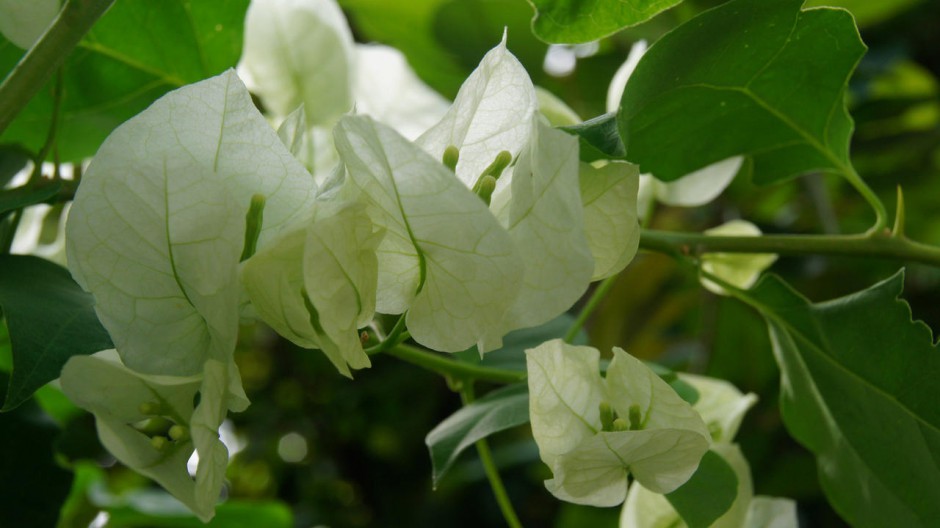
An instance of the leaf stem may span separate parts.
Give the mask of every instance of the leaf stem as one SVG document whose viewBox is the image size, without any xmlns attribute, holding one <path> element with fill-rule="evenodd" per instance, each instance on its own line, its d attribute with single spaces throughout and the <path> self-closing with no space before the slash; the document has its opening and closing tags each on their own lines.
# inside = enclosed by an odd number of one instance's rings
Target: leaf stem
<svg viewBox="0 0 940 528">
<path fill-rule="evenodd" d="M 115 0 L 67 0 L 62 10 L 40 39 L 22 58 L 0 85 L 0 135 L 4 132 L 16 116 L 42 88 L 50 77 L 63 63 L 65 59 L 98 19 L 110 6 Z"/>
<path fill-rule="evenodd" d="M 875 223 L 868 233 L 870 234 L 879 233 L 888 227 L 888 216 L 886 208 L 884 204 L 877 195 L 859 175 L 850 164 L 843 169 L 843 174 L 846 179 L 862 196 L 870 205 L 874 211 L 876 216 Z"/>
<path fill-rule="evenodd" d="M 598 307 L 603 300 L 610 291 L 618 278 L 619 274 L 616 274 L 605 279 L 598 285 L 585 305 L 569 328 L 564 337 L 565 342 L 570 343 L 573 341 L 590 316 Z"/>
<path fill-rule="evenodd" d="M 488 444 L 485 439 L 481 439 L 474 443 L 493 492 L 507 525 L 511 528 L 523 528 L 509 498 Z M 472 383 L 466 383 L 460 391 L 462 401 L 465 407 L 474 401 L 474 389 Z"/>
<path fill-rule="evenodd" d="M 526 379 L 525 372 L 481 366 L 450 359 L 442 355 L 410 345 L 400 344 L 383 351 L 387 354 L 444 376 L 462 379 L 493 382 L 494 383 L 513 383 L 522 381 Z"/>
<path fill-rule="evenodd" d="M 864 234 L 846 235 L 767 235 L 756 237 L 710 236 L 697 233 L 671 232 L 644 229 L 641 235 L 640 248 L 671 254 L 680 254 L 688 256 L 698 256 L 708 253 L 774 253 L 784 255 L 823 255 L 891 259 L 915 262 L 940 267 L 940 248 L 893 235 L 885 229 Z"/>
</svg>

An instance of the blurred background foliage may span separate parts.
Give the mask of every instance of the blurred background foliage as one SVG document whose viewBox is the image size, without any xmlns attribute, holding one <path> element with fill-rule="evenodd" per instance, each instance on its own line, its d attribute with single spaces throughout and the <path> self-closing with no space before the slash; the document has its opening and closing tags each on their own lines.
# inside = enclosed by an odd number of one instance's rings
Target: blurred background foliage
<svg viewBox="0 0 940 528">
<path fill-rule="evenodd" d="M 211 526 L 496 526 L 503 522 L 475 453 L 467 453 L 434 491 L 424 438 L 428 431 L 459 407 L 459 398 L 440 377 L 389 357 L 375 357 L 373 368 L 357 373 L 354 382 L 341 377 L 320 353 L 297 349 L 262 326 L 244 327 L 237 358 L 252 405 L 245 413 L 231 415 L 226 437 L 239 450 L 229 468 L 228 498 Z M 788 437 L 777 410 L 778 376 L 762 319 L 741 304 L 703 291 L 694 275 L 663 255 L 641 253 L 623 274 L 586 329 L 592 343 L 603 351 L 619 345 L 635 355 L 675 368 L 720 377 L 760 396 L 760 403 L 747 416 L 738 438 L 753 470 L 756 493 L 797 499 L 804 527 L 843 526 L 821 494 L 812 456 Z M 851 82 L 849 104 L 857 126 L 851 154 L 858 170 L 887 204 L 894 204 L 898 185 L 905 191 L 908 235 L 917 240 L 940 246 L 940 50 L 940 2 L 933 0 L 813 0 L 810 4 L 841 5 L 855 13 L 868 51 Z M 602 114 L 609 81 L 637 39 L 654 39 L 719 0 L 689 0 L 646 23 L 593 44 L 550 47 L 535 38 L 529 28 L 532 10 L 524 0 L 340 0 L 358 41 L 387 43 L 402 50 L 423 80 L 449 98 L 507 27 L 509 48 L 525 65 L 535 84 L 554 92 L 585 118 Z M 0 418 L 0 508 L 3 526 L 55 526 L 55 515 L 37 516 L 35 512 L 62 510 L 59 526 L 200 526 L 198 522 L 142 478 L 114 464 L 97 442 L 92 417 L 73 406 L 51 385 L 30 403 Z M 755 187 L 743 172 L 717 201 L 696 209 L 658 207 L 649 225 L 657 229 L 699 231 L 738 217 L 757 223 L 765 233 L 846 233 L 866 230 L 873 218 L 865 203 L 842 179 L 812 175 L 770 187 Z M 618 512 L 559 503 L 542 488 L 549 469 L 542 465 L 527 426 L 491 438 L 511 498 L 526 526 L 615 526 Z M 235 64 L 245 0 L 209 5 L 196 0 L 180 4 L 222 18 L 225 26 L 203 22 L 218 34 L 207 41 L 218 48 L 218 65 L 179 63 L 190 43 L 177 41 L 174 55 L 153 54 L 152 75 L 127 82 L 134 97 L 121 99 L 108 127 L 134 114 L 163 92 Z M 899 262 L 826 257 L 782 258 L 771 268 L 815 302 L 866 288 L 896 271 Z M 915 316 L 940 329 L 940 270 L 909 264 L 905 294 Z M 148 21 L 127 22 L 117 7 L 95 28 L 97 42 L 115 46 Z M 72 61 L 75 68 L 107 60 L 86 44 Z M 0 370 L 9 370 L 9 340 L 0 324 Z M 9 45 L 0 45 L 0 59 L 5 65 L 18 58 Z M 112 96 L 84 88 L 72 91 L 91 98 Z"/>
</svg>

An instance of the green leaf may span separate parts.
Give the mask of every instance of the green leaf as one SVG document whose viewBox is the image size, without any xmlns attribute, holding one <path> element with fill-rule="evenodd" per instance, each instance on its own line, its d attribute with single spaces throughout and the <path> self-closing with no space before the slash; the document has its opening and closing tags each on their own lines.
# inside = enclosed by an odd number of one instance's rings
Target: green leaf
<svg viewBox="0 0 940 528">
<path fill-rule="evenodd" d="M 59 431 L 31 402 L 0 418 L 0 508 L 3 526 L 27 526 L 39 528 L 52 528 L 56 526 L 60 507 L 68 495 L 73 476 L 55 462 L 54 443 Z M 6 385 L 6 374 L 0 374 L 0 390 Z"/>
<path fill-rule="evenodd" d="M 61 188 L 61 182 L 46 180 L 35 186 L 23 186 L 13 189 L 0 191 L 0 218 L 5 213 L 42 202 L 56 195 Z"/>
<path fill-rule="evenodd" d="M 89 354 L 112 346 L 110 337 L 98 321 L 93 308 L 93 299 L 79 287 L 64 268 L 38 257 L 5 255 L 0 257 L 0 304 L 7 321 L 13 353 L 14 367 L 2 411 L 8 411 L 23 403 L 39 388 L 59 376 L 63 365 L 72 355 Z"/>
<path fill-rule="evenodd" d="M 522 383 L 508 386 L 494 391 L 462 408 L 437 425 L 427 436 L 425 441 L 430 453 L 433 471 L 433 484 L 435 488 L 460 454 L 477 441 L 498 432 L 527 423 L 529 419 L 529 398 L 527 385 Z"/>
<path fill-rule="evenodd" d="M 574 125 L 559 127 L 564 131 L 578 136 L 579 140 L 581 161 L 588 162 L 599 160 L 621 160 L 625 158 L 626 151 L 618 129 L 616 113 L 612 112 L 597 116 L 582 123 Z"/>
<path fill-rule="evenodd" d="M 119 128 L 104 143 L 82 179 L 67 223 L 67 250 L 71 270 L 78 283 L 95 295 L 97 314 L 110 333 L 126 366 L 146 374 L 191 375 L 201 371 L 207 357 L 229 361 L 236 341 L 240 289 L 236 278 L 244 242 L 246 212 L 255 193 L 267 198 L 259 241 L 259 249 L 299 218 L 314 198 L 316 187 L 310 175 L 289 152 L 256 108 L 240 79 L 231 70 L 222 75 L 174 91 Z"/>
<path fill-rule="evenodd" d="M 533 32 L 543 41 L 557 43 L 584 43 L 608 36 L 624 28 L 634 26 L 647 20 L 659 13 L 680 3 L 683 0 L 596 0 L 588 2 L 577 0 L 529 0 L 537 12 L 532 21 Z"/>
<path fill-rule="evenodd" d="M 735 292 L 736 296 L 757 309 L 766 319 L 777 362 L 781 369 L 781 408 L 785 424 L 792 435 L 816 455 L 823 488 L 836 510 L 853 526 L 932 526 L 940 516 L 940 473 L 936 458 L 940 448 L 940 383 L 940 358 L 929 328 L 921 322 L 912 323 L 909 305 L 897 298 L 902 290 L 904 274 L 900 273 L 860 293 L 814 305 L 773 275 L 765 278 L 750 292 Z"/>
<path fill-rule="evenodd" d="M 163 492 L 156 490 L 138 490 L 118 495 L 113 495 L 99 488 L 92 493 L 92 500 L 109 515 L 109 526 L 163 528 L 291 528 L 295 523 L 290 509 L 286 504 L 275 501 L 228 500 L 216 506 L 216 515 L 210 522 L 203 522 L 192 515 L 180 502 Z"/>
<path fill-rule="evenodd" d="M 733 469 L 723 457 L 713 451 L 708 451 L 702 458 L 697 470 L 687 482 L 672 492 L 664 495 L 689 528 L 707 528 L 730 508 L 736 499 L 738 491 L 738 480 Z"/>
<path fill-rule="evenodd" d="M 31 158 L 29 153 L 22 148 L 12 145 L 0 145 L 0 190 L 4 187 L 22 170 L 26 168 Z"/>
<path fill-rule="evenodd" d="M 844 105 L 845 84 L 865 50 L 849 12 L 828 8 L 799 10 L 803 0 L 734 0 L 702 14 L 663 37 L 644 55 L 625 88 L 618 119 L 628 159 L 667 182 L 716 162 L 742 153 L 752 156 L 755 182 L 768 183 L 812 171 L 825 171 L 852 174 L 848 152 L 852 123 Z"/>
<path fill-rule="evenodd" d="M 213 76 L 235 65 L 241 52 L 242 27 L 248 0 L 220 0 L 208 2 L 187 0 L 168 0 L 157 3 L 150 1 L 115 2 L 80 43 L 64 65 L 64 86 L 60 119 L 57 132 L 57 148 L 62 161 L 78 161 L 93 155 L 106 136 L 121 123 L 146 108 L 149 104 L 169 90 Z M 24 109 L 3 135 L 4 142 L 19 142 L 32 151 L 39 151 L 46 138 L 53 101 L 51 81 Z M 0 72 L 8 72 L 22 55 L 22 51 L 6 41 L 0 41 Z"/>
<path fill-rule="evenodd" d="M 874 2 L 867 0 L 807 0 L 807 7 L 828 6 L 845 8 L 851 12 L 860 27 L 872 26 L 911 9 L 925 0 L 881 0 Z"/>
</svg>

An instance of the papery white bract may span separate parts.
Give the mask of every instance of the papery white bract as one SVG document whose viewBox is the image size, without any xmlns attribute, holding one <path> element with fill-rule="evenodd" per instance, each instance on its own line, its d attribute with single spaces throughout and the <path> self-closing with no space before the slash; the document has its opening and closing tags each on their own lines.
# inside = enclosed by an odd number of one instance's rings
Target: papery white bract
<svg viewBox="0 0 940 528">
<path fill-rule="evenodd" d="M 755 394 L 742 394 L 736 387 L 725 381 L 707 377 L 680 373 L 679 378 L 697 388 L 700 397 L 692 408 L 702 416 L 708 427 L 714 442 L 710 449 L 721 456 L 731 467 L 737 478 L 737 495 L 731 507 L 710 526 L 714 528 L 757 528 L 771 526 L 778 528 L 793 528 L 797 527 L 795 503 L 788 499 L 764 497 L 754 497 L 750 467 L 737 444 L 731 443 L 747 410 L 757 402 Z M 686 525 L 666 497 L 639 484 L 631 488 L 621 513 L 620 528 L 647 528 L 653 526 L 682 527 Z"/>
<path fill-rule="evenodd" d="M 747 289 L 754 285 L 762 272 L 771 266 L 777 259 L 776 254 L 722 253 L 717 252 L 704 254 L 701 258 L 701 264 L 702 270 L 717 277 L 735 287 L 742 289 Z M 761 231 L 757 226 L 750 222 L 743 220 L 733 220 L 714 228 L 705 230 L 704 234 L 714 236 L 761 236 Z M 705 288 L 720 295 L 728 294 L 723 287 L 710 280 L 705 276 L 701 276 L 700 281 Z"/>
<path fill-rule="evenodd" d="M 446 167 L 391 129 L 364 116 L 350 116 L 341 120 L 335 130 L 336 144 L 347 167 L 349 183 L 357 188 L 369 205 L 369 213 L 375 223 L 387 231 L 378 249 L 379 265 L 377 311 L 385 313 L 401 313 L 407 310 L 407 326 L 415 340 L 433 349 L 452 352 L 465 349 L 483 340 L 499 340 L 502 317 L 517 296 L 522 270 L 520 259 L 510 237 L 480 199 L 461 183 Z"/>
<path fill-rule="evenodd" d="M 16 46 L 23 49 L 30 49 L 60 12 L 60 0 L 0 0 L 0 34 Z"/>
<path fill-rule="evenodd" d="M 123 464 L 156 481 L 206 522 L 211 519 L 221 490 L 229 453 L 218 437 L 218 429 L 228 410 L 243 410 L 247 404 L 243 393 L 231 394 L 232 376 L 238 376 L 237 369 L 216 360 L 207 360 L 202 374 L 188 377 L 147 375 L 136 373 L 123 365 L 115 352 L 111 350 L 91 356 L 73 356 L 62 370 L 61 385 L 64 393 L 76 404 L 95 415 L 99 440 Z M 200 459 L 195 479 L 187 473 L 187 463 L 194 449 L 198 450 Z M 176 439 L 167 435 L 171 424 L 182 428 L 183 434 Z M 158 431 L 148 431 L 148 420 L 159 420 Z M 142 412 L 143 406 L 151 406 L 152 412 Z M 199 404 L 194 407 L 194 397 L 199 393 Z"/>
<path fill-rule="evenodd" d="M 127 366 L 143 373 L 174 375 L 198 374 L 208 358 L 231 362 L 237 332 L 239 299 L 238 264 L 244 241 L 246 211 L 253 194 L 261 194 L 268 200 L 259 242 L 263 244 L 296 218 L 315 198 L 316 187 L 307 171 L 294 159 L 254 107 L 248 93 L 233 71 L 171 92 L 111 133 L 83 177 L 66 226 L 69 267 L 78 283 L 95 296 L 97 313 Z"/>
<path fill-rule="evenodd" d="M 558 339 L 526 351 L 530 393 L 530 415 L 533 433 L 542 458 L 552 469 L 554 478 L 546 482 L 546 487 L 558 498 L 575 503 L 599 506 L 614 506 L 623 502 L 627 494 L 628 475 L 649 488 L 665 493 L 675 490 L 692 476 L 710 443 L 705 425 L 699 415 L 662 380 L 640 361 L 616 348 L 605 379 L 599 373 L 599 353 L 595 348 L 570 346 Z M 613 430 L 602 415 L 602 404 L 612 410 Z"/>
<path fill-rule="evenodd" d="M 375 250 L 383 233 L 373 231 L 373 223 L 367 215 L 363 204 L 352 202 L 318 202 L 310 219 L 272 243 L 245 262 L 242 274 L 242 279 L 251 301 L 261 318 L 281 335 L 303 348 L 320 348 L 343 375 L 351 377 L 349 368 L 360 369 L 370 366 L 370 362 L 363 350 L 357 328 L 368 325 L 374 315 L 378 268 Z"/>
</svg>

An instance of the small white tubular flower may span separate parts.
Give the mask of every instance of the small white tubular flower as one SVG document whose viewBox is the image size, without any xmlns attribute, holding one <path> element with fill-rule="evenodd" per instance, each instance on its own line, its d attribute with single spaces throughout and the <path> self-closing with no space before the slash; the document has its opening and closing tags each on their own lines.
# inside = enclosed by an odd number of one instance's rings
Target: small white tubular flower
<svg viewBox="0 0 940 528">
<path fill-rule="evenodd" d="M 123 365 L 115 352 L 111 350 L 91 356 L 75 356 L 68 361 L 62 371 L 61 384 L 64 393 L 76 404 L 94 414 L 99 437 L 102 443 L 120 462 L 157 482 L 189 508 L 205 523 L 212 518 L 223 483 L 228 460 L 227 448 L 219 439 L 218 430 L 228 410 L 243 410 L 248 403 L 242 392 L 232 393 L 233 376 L 238 377 L 237 368 L 215 360 L 208 360 L 201 375 L 184 377 L 145 375 L 134 372 Z M 187 463 L 195 448 L 200 460 L 194 480 L 187 471 Z M 200 402 L 194 408 L 194 399 L 198 393 Z"/>
<path fill-rule="evenodd" d="M 725 460 L 735 473 L 738 483 L 735 501 L 728 510 L 712 524 L 710 528 L 756 528 L 768 526 L 779 528 L 797 528 L 794 502 L 790 500 L 765 497 L 754 497 L 752 480 L 749 466 L 737 444 L 731 443 L 747 410 L 758 401 L 754 394 L 743 394 L 731 384 L 722 380 L 701 376 L 679 373 L 680 378 L 695 387 L 699 393 L 699 398 L 692 408 L 702 416 L 714 441 L 711 449 Z M 653 491 L 641 484 L 631 488 L 621 513 L 620 528 L 685 527 L 683 520 L 662 493 Z"/>
<path fill-rule="evenodd" d="M 351 377 L 350 367 L 360 369 L 371 365 L 362 347 L 358 329 L 367 325 L 374 315 L 378 268 L 376 251 L 382 232 L 376 232 L 363 204 L 352 202 L 318 202 L 311 219 L 298 228 L 287 233 L 247 260 L 242 270 L 242 279 L 252 304 L 262 319 L 281 335 L 301 347 L 321 349 L 344 376 Z"/>
<path fill-rule="evenodd" d="M 352 88 L 355 63 L 353 39 L 344 15 L 334 0 L 252 0 L 246 13 L 243 52 L 238 70 L 248 86 L 259 95 L 265 106 L 278 116 L 286 116 L 303 103 L 308 125 L 330 124 L 353 106 Z"/>
<path fill-rule="evenodd" d="M 731 182 L 743 163 L 743 157 L 735 156 L 709 165 L 671 182 L 658 181 L 652 174 L 644 174 L 640 176 L 638 207 L 639 217 L 644 218 L 655 200 L 672 206 L 693 207 L 705 204 L 715 199 Z M 630 77 L 647 49 L 647 44 L 643 39 L 633 45 L 626 60 L 614 74 L 608 90 L 606 108 L 608 112 L 617 112 Z"/>
<path fill-rule="evenodd" d="M 30 49 L 60 12 L 60 0 L 0 0 L 0 34 L 16 46 L 23 49 Z"/>
<path fill-rule="evenodd" d="M 777 259 L 776 254 L 718 253 L 707 253 L 701 257 L 701 264 L 702 270 L 715 276 L 740 289 L 747 289 L 754 285 L 762 272 L 771 266 Z M 703 231 L 706 235 L 717 236 L 761 236 L 761 231 L 757 226 L 745 220 L 733 220 L 720 226 Z M 699 279 L 703 286 L 714 293 L 721 295 L 727 294 L 724 288 L 703 276 Z"/>
<path fill-rule="evenodd" d="M 709 446 L 708 433 L 701 417 L 663 381 L 640 361 L 616 348 L 605 379 L 599 373 L 599 353 L 596 349 L 569 345 L 560 340 L 553 340 L 526 351 L 530 394 L 530 414 L 533 433 L 543 461 L 551 467 L 554 478 L 546 482 L 547 489 L 561 500 L 595 506 L 614 506 L 623 502 L 627 496 L 628 474 L 646 487 L 665 493 L 675 490 L 691 477 Z"/>
</svg>

